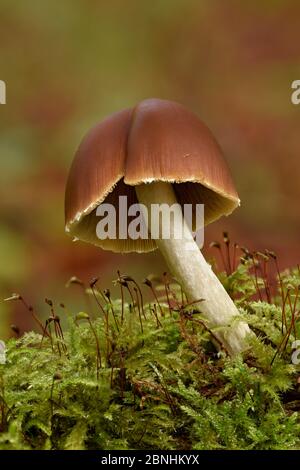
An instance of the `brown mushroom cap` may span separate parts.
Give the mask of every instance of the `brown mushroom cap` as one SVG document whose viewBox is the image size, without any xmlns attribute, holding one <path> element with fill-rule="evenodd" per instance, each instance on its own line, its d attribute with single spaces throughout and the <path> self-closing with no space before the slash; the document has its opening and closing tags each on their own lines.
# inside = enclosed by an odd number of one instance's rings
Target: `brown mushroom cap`
<svg viewBox="0 0 300 470">
<path fill-rule="evenodd" d="M 124 252 L 144 252 L 153 250 L 157 247 L 154 240 L 111 239 L 101 240 L 97 238 L 96 229 L 99 218 L 96 214 L 96 209 L 100 203 L 112 203 L 115 207 L 118 215 L 119 195 L 128 196 L 128 205 L 138 202 L 134 187 L 140 184 L 158 181 L 172 182 L 179 204 L 205 204 L 205 224 L 209 224 L 223 215 L 229 215 L 240 203 L 227 165 L 220 148 L 209 129 L 198 117 L 178 103 L 156 99 L 148 99 L 137 105 L 133 110 L 129 109 L 113 114 L 90 130 L 83 140 L 76 154 L 70 171 L 67 185 L 65 202 L 66 230 L 76 238 L 113 251 Z"/>
</svg>

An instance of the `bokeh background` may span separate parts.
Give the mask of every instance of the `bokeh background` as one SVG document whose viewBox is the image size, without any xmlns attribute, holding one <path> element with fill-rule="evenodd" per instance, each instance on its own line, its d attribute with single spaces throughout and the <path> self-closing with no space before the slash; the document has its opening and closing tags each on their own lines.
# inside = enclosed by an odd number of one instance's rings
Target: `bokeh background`
<svg viewBox="0 0 300 470">
<path fill-rule="evenodd" d="M 58 303 L 64 301 L 71 310 L 84 308 L 78 285 L 66 290 L 65 283 L 74 274 L 86 281 L 97 275 L 103 288 L 109 286 L 118 269 L 141 280 L 149 273 L 161 273 L 165 268 L 159 254 L 120 256 L 81 244 L 73 244 L 64 232 L 64 190 L 67 172 L 75 150 L 87 129 L 106 115 L 149 97 L 159 97 L 178 101 L 195 111 L 206 122 L 218 139 L 230 164 L 242 202 L 241 208 L 229 218 L 224 218 L 206 230 L 206 255 L 212 256 L 208 242 L 220 238 L 223 230 L 228 230 L 232 238 L 243 245 L 258 249 L 268 248 L 277 251 L 282 268 L 299 263 L 300 221 L 299 215 L 300 129 L 300 108 L 291 103 L 291 82 L 300 78 L 300 2 L 285 0 L 222 1 L 218 0 L 64 0 L 22 1 L 0 0 L 0 78 L 7 84 L 7 104 L 0 107 L 0 337 L 4 339 L 11 334 L 9 324 L 15 323 L 23 330 L 32 327 L 30 318 L 20 304 L 1 302 L 12 292 L 21 292 L 42 316 L 46 314 L 45 296 Z"/>
</svg>

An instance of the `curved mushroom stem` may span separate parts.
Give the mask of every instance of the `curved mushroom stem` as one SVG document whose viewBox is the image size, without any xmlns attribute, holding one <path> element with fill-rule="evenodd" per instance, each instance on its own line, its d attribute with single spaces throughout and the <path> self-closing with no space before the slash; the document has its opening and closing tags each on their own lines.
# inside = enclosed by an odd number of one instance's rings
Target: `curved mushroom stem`
<svg viewBox="0 0 300 470">
<path fill-rule="evenodd" d="M 194 239 L 192 234 L 183 216 L 180 206 L 176 206 L 178 211 L 173 218 L 174 223 L 170 222 L 170 235 L 169 239 L 160 238 L 155 240 L 172 273 L 181 285 L 188 297 L 189 301 L 205 300 L 198 304 L 207 321 L 207 325 L 210 329 L 219 328 L 214 334 L 232 356 L 246 349 L 247 345 L 246 337 L 250 332 L 249 326 L 243 321 L 233 318 L 239 315 L 237 308 L 221 283 L 212 270 L 210 265 L 206 261 Z M 142 184 L 135 187 L 139 202 L 145 205 L 148 211 L 148 220 L 151 221 L 151 204 L 166 204 L 170 206 L 177 203 L 176 195 L 171 184 L 164 182 L 156 182 L 149 184 Z M 184 236 L 179 239 L 174 238 L 180 221 L 184 230 Z M 147 222 L 149 230 L 153 233 L 154 227 Z"/>
</svg>

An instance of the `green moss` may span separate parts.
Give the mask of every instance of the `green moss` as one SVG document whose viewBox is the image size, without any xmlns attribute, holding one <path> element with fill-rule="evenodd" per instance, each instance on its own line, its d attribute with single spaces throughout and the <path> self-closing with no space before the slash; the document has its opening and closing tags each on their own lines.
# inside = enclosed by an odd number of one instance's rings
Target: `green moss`
<svg viewBox="0 0 300 470">
<path fill-rule="evenodd" d="M 253 280 L 245 263 L 223 280 L 232 295 L 236 295 L 241 314 L 249 323 L 256 333 L 250 349 L 244 356 L 232 359 L 216 351 L 211 341 L 211 334 L 203 325 L 201 313 L 188 306 L 181 306 L 179 300 L 172 301 L 171 308 L 161 299 L 161 310 L 154 304 L 144 306 L 144 314 L 137 304 L 123 303 L 124 317 L 123 323 L 121 300 L 103 302 L 104 297 L 96 293 L 103 306 L 98 317 L 90 320 L 87 314 L 75 312 L 68 319 L 69 326 L 62 337 L 55 335 L 52 321 L 52 340 L 30 331 L 19 339 L 11 339 L 7 345 L 7 363 L 0 366 L 0 449 L 300 449 L 300 395 L 298 385 L 299 367 L 291 363 L 293 335 L 300 333 L 297 317 L 298 300 L 296 295 L 300 280 L 298 270 L 284 273 L 281 279 L 284 296 L 288 291 L 292 301 L 285 303 L 283 320 L 282 295 L 276 294 L 271 303 L 248 299 L 253 293 Z M 169 286 L 169 292 L 175 291 L 173 298 L 181 298 L 176 286 Z"/>
</svg>

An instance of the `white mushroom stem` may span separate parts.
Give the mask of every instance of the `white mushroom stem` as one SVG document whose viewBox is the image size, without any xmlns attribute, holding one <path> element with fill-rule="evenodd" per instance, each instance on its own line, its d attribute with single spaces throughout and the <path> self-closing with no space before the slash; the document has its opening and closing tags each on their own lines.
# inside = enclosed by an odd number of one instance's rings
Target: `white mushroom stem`
<svg viewBox="0 0 300 470">
<path fill-rule="evenodd" d="M 215 330 L 214 334 L 231 355 L 235 355 L 247 348 L 247 336 L 250 332 L 249 325 L 237 318 L 239 311 L 221 283 L 212 270 L 210 265 L 206 261 L 197 245 L 180 209 L 181 221 L 185 235 L 179 239 L 174 239 L 174 234 L 178 228 L 178 214 L 172 219 L 176 221 L 177 228 L 171 221 L 170 228 L 170 239 L 164 239 L 160 238 L 156 240 L 157 245 L 165 259 L 171 272 L 181 285 L 190 302 L 205 299 L 199 303 L 199 308 L 206 320 L 208 328 Z M 139 185 L 135 187 L 139 202 L 147 207 L 148 213 L 148 227 L 151 232 L 153 228 L 150 224 L 151 204 L 166 204 L 170 206 L 177 203 L 176 195 L 171 184 L 164 182 L 155 182 L 155 183 Z"/>
</svg>

